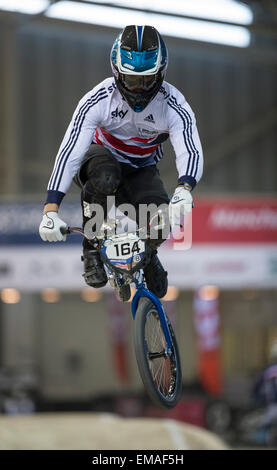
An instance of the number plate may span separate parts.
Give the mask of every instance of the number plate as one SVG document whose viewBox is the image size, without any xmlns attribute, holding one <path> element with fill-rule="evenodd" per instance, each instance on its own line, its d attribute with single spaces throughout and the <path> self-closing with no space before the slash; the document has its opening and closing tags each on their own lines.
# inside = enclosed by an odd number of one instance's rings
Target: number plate
<svg viewBox="0 0 277 470">
<path fill-rule="evenodd" d="M 144 241 L 140 240 L 136 235 L 132 235 L 128 234 L 123 236 L 116 236 L 106 240 L 104 244 L 104 253 L 111 263 L 123 269 L 130 269 L 136 265 L 140 261 L 143 254 L 145 250 L 145 245 Z"/>
</svg>

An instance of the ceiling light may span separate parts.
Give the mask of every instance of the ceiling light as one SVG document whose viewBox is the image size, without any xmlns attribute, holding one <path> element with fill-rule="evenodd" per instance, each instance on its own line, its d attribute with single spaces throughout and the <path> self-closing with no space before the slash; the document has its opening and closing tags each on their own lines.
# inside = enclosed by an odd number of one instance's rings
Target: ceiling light
<svg viewBox="0 0 277 470">
<path fill-rule="evenodd" d="M 5 10 L 15 12 L 30 14 L 38 14 L 44 11 L 49 5 L 49 0 L 0 0 L 0 10 Z"/>
<path fill-rule="evenodd" d="M 17 289 L 11 288 L 3 288 L 1 292 L 1 299 L 3 303 L 12 304 L 18 303 L 20 300 L 20 293 Z"/>
<path fill-rule="evenodd" d="M 96 302 L 100 300 L 102 296 L 101 292 L 100 292 L 96 289 L 90 288 L 86 288 L 81 291 L 81 297 L 84 301 L 89 302 Z"/>
<path fill-rule="evenodd" d="M 43 301 L 47 303 L 54 303 L 59 301 L 60 299 L 60 294 L 58 290 L 54 288 L 46 288 L 42 290 L 41 295 Z"/>
<path fill-rule="evenodd" d="M 165 296 L 161 299 L 164 301 L 172 301 L 177 299 L 179 295 L 179 289 L 177 287 L 173 286 L 168 286 L 167 292 Z"/>
<path fill-rule="evenodd" d="M 198 290 L 198 297 L 202 299 L 203 300 L 216 300 L 219 296 L 219 289 L 217 286 L 213 285 L 205 285 Z"/>
<path fill-rule="evenodd" d="M 250 7 L 240 2 L 232 0 L 192 0 L 172 1 L 168 2 L 168 0 L 147 0 L 109 0 L 108 3 L 110 4 L 122 6 L 126 8 L 135 8 L 181 15 L 220 21 L 245 25 L 253 23 L 253 13 Z M 104 0 L 93 0 L 93 1 L 101 4 Z"/>
<path fill-rule="evenodd" d="M 245 47 L 249 46 L 251 37 L 250 33 L 245 27 L 215 23 L 208 21 L 194 20 L 152 13 L 146 13 L 139 11 L 94 5 L 82 4 L 76 2 L 66 1 L 61 1 L 50 6 L 46 13 L 48 17 L 81 22 L 113 27 L 120 29 L 129 24 L 150 24 L 157 28 L 161 34 L 188 39 L 234 46 L 239 47 Z"/>
</svg>

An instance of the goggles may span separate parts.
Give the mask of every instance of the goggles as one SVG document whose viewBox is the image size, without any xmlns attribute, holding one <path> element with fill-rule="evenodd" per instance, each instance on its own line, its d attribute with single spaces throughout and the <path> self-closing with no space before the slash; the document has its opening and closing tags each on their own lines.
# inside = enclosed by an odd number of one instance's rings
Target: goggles
<svg viewBox="0 0 277 470">
<path fill-rule="evenodd" d="M 125 88 L 129 91 L 134 92 L 138 92 L 147 91 L 151 89 L 155 84 L 158 78 L 158 74 L 152 75 L 137 75 L 121 74 L 121 80 Z"/>
</svg>

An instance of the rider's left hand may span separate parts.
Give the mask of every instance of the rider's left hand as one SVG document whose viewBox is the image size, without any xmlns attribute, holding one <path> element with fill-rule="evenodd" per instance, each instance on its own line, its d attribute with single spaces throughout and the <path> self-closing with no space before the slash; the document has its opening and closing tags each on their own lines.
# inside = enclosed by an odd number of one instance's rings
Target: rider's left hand
<svg viewBox="0 0 277 470">
<path fill-rule="evenodd" d="M 182 186 L 178 186 L 175 190 L 170 202 L 169 207 L 169 215 L 171 227 L 178 225 L 180 226 L 180 218 L 186 214 L 190 213 L 192 209 L 193 205 L 193 199 L 190 191 Z"/>
</svg>

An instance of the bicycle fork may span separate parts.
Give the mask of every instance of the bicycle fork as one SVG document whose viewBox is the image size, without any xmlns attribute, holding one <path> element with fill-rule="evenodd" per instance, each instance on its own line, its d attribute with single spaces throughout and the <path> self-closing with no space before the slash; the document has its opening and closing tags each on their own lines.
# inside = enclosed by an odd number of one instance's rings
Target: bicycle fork
<svg viewBox="0 0 277 470">
<path fill-rule="evenodd" d="M 142 298 L 147 298 L 152 301 L 156 308 L 161 324 L 165 337 L 167 346 L 166 353 L 168 355 L 171 353 L 172 345 L 171 333 L 170 333 L 167 321 L 166 320 L 166 315 L 162 305 L 160 301 L 153 293 L 146 289 L 143 283 L 137 283 L 136 281 L 137 286 L 137 290 L 132 300 L 132 304 L 131 304 L 133 319 L 135 319 L 135 317 L 139 301 Z"/>
</svg>

